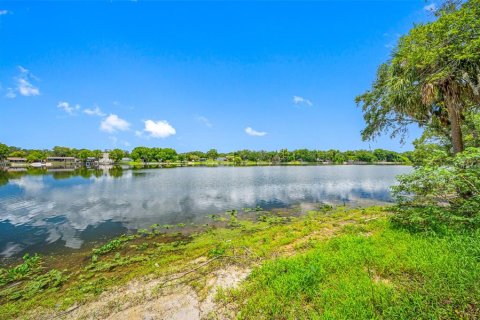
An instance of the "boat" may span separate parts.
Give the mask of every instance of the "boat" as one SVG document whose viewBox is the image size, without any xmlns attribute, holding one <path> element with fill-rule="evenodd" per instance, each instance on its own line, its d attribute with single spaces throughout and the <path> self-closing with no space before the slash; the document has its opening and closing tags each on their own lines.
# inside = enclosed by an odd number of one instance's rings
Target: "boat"
<svg viewBox="0 0 480 320">
<path fill-rule="evenodd" d="M 38 162 L 33 162 L 35 163 L 31 163 L 31 167 L 37 168 L 44 167 L 45 165 L 44 163 Z"/>
</svg>

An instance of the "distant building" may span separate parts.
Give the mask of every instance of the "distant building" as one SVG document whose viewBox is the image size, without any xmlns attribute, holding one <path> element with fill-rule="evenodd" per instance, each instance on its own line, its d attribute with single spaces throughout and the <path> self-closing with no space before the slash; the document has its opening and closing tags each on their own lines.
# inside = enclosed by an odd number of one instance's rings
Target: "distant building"
<svg viewBox="0 0 480 320">
<path fill-rule="evenodd" d="M 53 157 L 47 157 L 47 162 L 55 163 L 72 164 L 73 164 L 78 160 L 74 157 L 59 157 L 55 156 Z"/>
<path fill-rule="evenodd" d="M 98 162 L 101 165 L 110 165 L 114 163 L 114 161 L 113 160 L 109 158 L 109 154 L 108 152 L 104 152 L 102 156 L 103 157 L 99 159 Z"/>
<path fill-rule="evenodd" d="M 98 164 L 98 159 L 94 157 L 87 157 L 85 161 L 85 165 L 88 166 L 96 166 L 94 165 Z"/>
<path fill-rule="evenodd" d="M 26 158 L 16 157 L 7 157 L 7 161 L 9 162 L 11 167 L 22 167 L 27 166 L 27 160 Z"/>
</svg>

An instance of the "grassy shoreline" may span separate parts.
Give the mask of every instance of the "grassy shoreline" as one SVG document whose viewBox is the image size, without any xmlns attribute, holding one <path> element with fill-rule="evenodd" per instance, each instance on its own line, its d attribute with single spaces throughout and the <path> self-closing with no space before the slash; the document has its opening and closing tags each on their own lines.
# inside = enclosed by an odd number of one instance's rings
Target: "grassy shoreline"
<svg viewBox="0 0 480 320">
<path fill-rule="evenodd" d="M 243 319 L 266 318 L 288 319 L 293 318 L 410 318 L 474 318 L 480 315 L 480 288 L 476 285 L 480 280 L 480 238 L 478 233 L 453 233 L 448 235 L 414 234 L 392 227 L 388 220 L 388 208 L 374 207 L 359 209 L 340 207 L 322 207 L 300 216 L 293 216 L 288 212 L 253 211 L 251 220 L 239 219 L 233 211 L 224 216 L 212 217 L 217 222 L 191 234 L 164 234 L 157 225 L 132 235 L 119 237 L 90 251 L 56 259 L 28 258 L 21 266 L 1 271 L 0 294 L 0 319 L 22 318 L 77 317 L 71 315 L 81 309 L 92 309 L 91 304 L 106 292 L 121 297 L 121 288 L 134 281 L 157 281 L 149 298 L 135 302 L 140 305 L 165 293 L 165 289 L 181 285 L 190 287 L 201 300 L 206 298 L 209 275 L 232 266 L 254 271 L 236 289 L 219 290 L 215 295 L 215 301 L 226 313 Z M 122 310 L 122 305 L 96 311 L 100 318 Z"/>
</svg>

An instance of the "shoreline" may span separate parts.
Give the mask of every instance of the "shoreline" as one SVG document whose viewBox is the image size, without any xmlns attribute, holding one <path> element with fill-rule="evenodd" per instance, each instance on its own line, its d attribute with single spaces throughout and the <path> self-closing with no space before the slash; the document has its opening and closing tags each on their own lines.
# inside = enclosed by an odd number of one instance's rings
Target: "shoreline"
<svg viewBox="0 0 480 320">
<path fill-rule="evenodd" d="M 278 207 L 262 208 L 258 207 L 254 208 L 250 208 L 232 209 L 225 212 L 216 212 L 204 215 L 198 218 L 196 223 L 192 221 L 186 221 L 175 224 L 161 224 L 155 223 L 144 228 L 132 229 L 128 229 L 124 232 L 120 232 L 115 235 L 106 237 L 102 236 L 96 239 L 85 240 L 80 248 L 69 248 L 56 243 L 50 244 L 46 243 L 42 245 L 45 249 L 39 250 L 25 249 L 11 256 L 0 256 L 0 268 L 8 267 L 22 262 L 22 257 L 26 254 L 38 254 L 53 261 L 57 256 L 73 256 L 89 254 L 95 247 L 101 246 L 123 235 L 130 236 L 140 233 L 146 230 L 150 230 L 152 226 L 156 226 L 156 232 L 162 234 L 167 237 L 181 234 L 187 237 L 193 234 L 200 233 L 209 228 L 226 228 L 230 216 L 230 212 L 236 212 L 236 219 L 244 221 L 255 222 L 261 214 L 275 215 L 280 217 L 291 218 L 297 218 L 307 214 L 310 211 L 315 211 L 324 208 L 331 208 L 335 207 L 347 210 L 353 210 L 366 209 L 370 207 L 378 207 L 387 208 L 393 205 L 393 202 L 387 202 L 378 200 L 364 199 L 358 199 L 351 202 L 339 201 L 329 201 L 313 203 L 309 203 L 305 202 Z M 36 247 L 41 246 L 38 243 Z"/>
<path fill-rule="evenodd" d="M 34 166 L 30 163 L 19 165 L 6 165 L 0 166 L 0 170 L 9 171 L 21 171 L 30 169 L 42 171 L 66 170 L 83 169 L 93 170 L 105 168 L 112 168 L 126 167 L 123 169 L 150 168 L 165 168 L 188 167 L 253 167 L 272 166 L 276 167 L 293 166 L 412 166 L 412 163 L 398 162 L 376 162 L 342 163 L 301 162 L 287 162 L 283 163 L 265 162 L 245 162 L 240 164 L 232 162 L 226 162 L 214 161 L 212 162 L 207 161 L 203 162 L 178 162 L 174 163 L 162 162 L 120 162 L 106 165 L 88 166 L 84 165 L 42 166 Z"/>
<path fill-rule="evenodd" d="M 101 287 L 80 295 L 79 300 L 72 301 L 66 296 L 58 311 L 58 301 L 49 299 L 36 301 L 26 291 L 27 300 L 19 299 L 21 305 L 35 301 L 34 305 L 40 304 L 41 313 L 46 312 L 44 317 L 61 314 L 67 310 L 77 310 L 78 305 L 88 306 L 99 293 L 106 292 L 112 293 L 112 288 L 126 285 L 132 281 L 143 281 L 153 274 L 161 279 L 173 277 L 184 272 L 183 268 L 197 262 L 215 261 L 210 267 L 217 271 L 222 271 L 223 260 L 230 264 L 227 251 L 233 250 L 236 266 L 254 266 L 259 255 L 278 256 L 277 248 L 288 253 L 292 250 L 292 242 L 298 241 L 308 234 L 303 228 L 303 222 L 311 220 L 313 216 L 324 216 L 321 220 L 314 222 L 319 226 L 325 226 L 325 235 L 329 237 L 339 230 L 338 222 L 341 226 L 352 223 L 356 219 L 373 218 L 386 213 L 379 207 L 371 207 L 372 212 L 365 216 L 366 209 L 339 207 L 334 208 L 326 205 L 318 207 L 318 211 L 310 210 L 303 214 L 291 208 L 275 212 L 251 209 L 252 214 L 248 220 L 244 215 L 241 219 L 232 210 L 224 215 L 212 215 L 212 222 L 185 233 L 178 229 L 172 233 L 163 233 L 160 226 L 154 226 L 149 230 L 141 229 L 136 232 L 111 239 L 109 241 L 66 254 L 40 256 L 38 266 L 31 268 L 33 273 L 25 278 L 0 287 L 0 311 L 8 304 L 17 305 L 16 298 L 9 302 L 8 296 L 18 294 L 17 290 L 24 283 L 28 290 L 28 282 L 36 282 L 45 275 L 53 274 L 58 281 L 58 286 L 35 292 L 35 295 L 44 296 L 50 290 L 59 297 L 73 289 L 80 290 L 93 279 L 97 282 L 102 282 Z M 279 234 L 279 230 L 293 229 L 299 237 L 287 237 L 266 252 L 261 253 L 255 248 L 241 245 L 235 249 L 232 241 L 243 241 L 244 234 L 263 234 L 271 236 Z M 21 308 L 11 316 L 36 317 L 38 310 L 33 314 L 24 315 Z M 161 264 L 150 261 L 154 257 L 164 260 L 169 263 Z M 2 267 L 11 270 L 19 261 Z M 171 254 L 171 258 L 160 253 L 160 257 L 158 251 Z M 6 294 L 10 287 L 16 289 Z M 0 312 L 0 319 L 3 319 L 4 312 Z M 103 284 L 105 275 L 109 280 Z M 180 251 L 188 251 L 179 255 Z M 30 258 L 37 256 L 29 254 Z"/>
<path fill-rule="evenodd" d="M 451 247 L 461 248 L 471 246 L 475 236 L 461 235 L 440 238 L 433 235 L 416 235 L 391 227 L 388 218 L 392 213 L 386 207 L 351 208 L 323 206 L 299 216 L 285 215 L 264 211 L 255 212 L 255 220 L 242 220 L 233 211 L 222 217 L 221 225 L 213 225 L 189 235 L 180 234 L 168 235 L 161 233 L 157 227 L 114 239 L 89 251 L 55 259 L 29 258 L 19 267 L 1 272 L 4 284 L 0 286 L 0 319 L 49 319 L 55 317 L 63 319 L 92 318 L 105 319 L 157 316 L 173 319 L 200 319 L 212 317 L 235 318 L 241 311 L 244 318 L 255 318 L 268 304 L 272 309 L 267 313 L 271 319 L 289 304 L 276 305 L 275 299 L 288 299 L 280 288 L 317 289 L 313 283 L 297 287 L 308 278 L 290 279 L 298 269 L 302 278 L 323 265 L 333 282 L 326 287 L 348 281 L 334 290 L 329 311 L 337 303 L 340 309 L 346 303 L 360 304 L 356 307 L 371 313 L 369 317 L 377 318 L 370 299 L 372 283 L 385 303 L 393 308 L 400 302 L 392 298 L 396 295 L 408 297 L 427 295 L 424 299 L 440 299 L 454 293 L 440 288 L 438 293 L 421 291 L 435 284 L 436 275 L 447 272 L 437 259 L 445 259 L 433 254 Z M 476 284 L 470 279 L 477 276 L 475 257 L 462 250 L 452 250 L 446 259 L 462 268 L 467 268 L 472 275 L 467 280 L 452 278 L 452 290 L 466 290 Z M 272 285 L 284 277 L 282 272 L 269 270 L 276 267 L 294 272 L 290 277 L 287 273 L 277 289 Z M 335 299 L 347 293 L 352 284 L 356 293 L 350 298 Z M 308 304 L 290 307 L 300 310 L 308 310 Z M 425 273 L 425 278 L 417 279 L 417 272 Z M 5 283 L 6 275 L 18 275 Z M 328 281 L 320 272 L 318 281 Z M 302 297 L 294 302 L 304 304 Z M 264 277 L 274 277 L 264 283 Z M 255 304 L 264 307 L 251 309 Z M 258 292 L 257 285 L 265 295 Z"/>
</svg>

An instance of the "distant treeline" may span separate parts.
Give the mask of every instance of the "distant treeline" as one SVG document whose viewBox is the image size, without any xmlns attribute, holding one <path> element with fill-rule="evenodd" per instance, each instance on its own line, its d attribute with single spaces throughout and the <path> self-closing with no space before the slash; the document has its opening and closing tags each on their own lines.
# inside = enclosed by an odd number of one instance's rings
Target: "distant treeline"
<svg viewBox="0 0 480 320">
<path fill-rule="evenodd" d="M 202 161 L 226 161 L 238 163 L 247 161 L 252 162 L 286 163 L 293 162 L 329 162 L 333 163 L 356 162 L 363 162 L 367 163 L 380 162 L 403 163 L 410 163 L 412 159 L 412 152 L 409 151 L 401 153 L 382 149 L 345 151 L 333 150 L 322 151 L 318 150 L 299 149 L 291 151 L 284 149 L 277 151 L 262 151 L 242 150 L 226 153 L 219 153 L 216 149 L 212 149 L 207 152 L 197 151 L 182 153 L 177 153 L 177 151 L 171 148 L 162 148 L 136 147 L 131 152 L 119 149 L 114 149 L 109 152 L 109 157 L 117 162 L 125 158 L 129 158 L 136 162 L 176 162 L 193 161 L 197 162 Z M 0 158 L 13 157 L 21 157 L 26 159 L 31 162 L 45 160 L 48 156 L 71 157 L 75 157 L 79 159 L 84 160 L 90 157 L 101 158 L 103 151 L 97 150 L 79 149 L 57 146 L 50 150 L 31 150 L 0 144 Z"/>
</svg>

